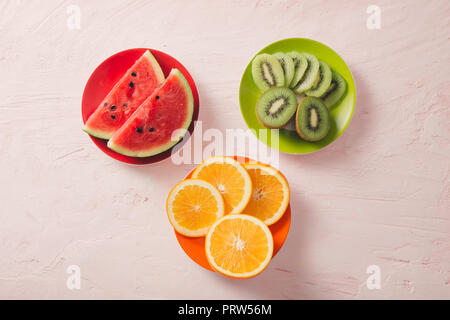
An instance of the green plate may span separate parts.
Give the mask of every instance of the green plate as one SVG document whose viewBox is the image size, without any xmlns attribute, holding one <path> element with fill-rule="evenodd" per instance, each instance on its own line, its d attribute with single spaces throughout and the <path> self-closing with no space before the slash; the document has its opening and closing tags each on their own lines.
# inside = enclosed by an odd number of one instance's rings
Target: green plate
<svg viewBox="0 0 450 320">
<path fill-rule="evenodd" d="M 333 119 L 330 131 L 326 138 L 317 142 L 309 142 L 301 139 L 291 126 L 292 130 L 283 128 L 279 130 L 279 141 L 277 142 L 275 130 L 266 129 L 259 122 L 256 117 L 255 109 L 257 101 L 262 93 L 254 83 L 251 71 L 251 66 L 253 59 L 248 65 L 242 77 L 240 87 L 239 96 L 241 112 L 247 125 L 260 141 L 273 148 L 286 153 L 303 154 L 310 153 L 321 149 L 333 142 L 342 134 L 348 125 L 352 117 L 355 108 L 356 92 L 354 80 L 352 75 L 348 67 L 342 58 L 332 49 L 321 43 L 310 39 L 300 38 L 290 38 L 275 42 L 266 47 L 256 54 L 266 53 L 271 54 L 281 51 L 286 52 L 293 51 L 313 53 L 319 60 L 325 61 L 331 68 L 339 73 L 347 81 L 347 91 L 345 96 L 338 105 L 330 110 L 331 119 Z"/>
</svg>

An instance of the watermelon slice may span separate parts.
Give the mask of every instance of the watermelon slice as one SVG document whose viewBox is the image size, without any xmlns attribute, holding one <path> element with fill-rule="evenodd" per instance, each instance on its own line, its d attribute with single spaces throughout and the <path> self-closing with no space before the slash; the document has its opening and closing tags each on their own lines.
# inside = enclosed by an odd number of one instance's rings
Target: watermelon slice
<svg viewBox="0 0 450 320">
<path fill-rule="evenodd" d="M 124 75 L 107 95 L 87 121 L 83 130 L 92 136 L 103 139 L 110 139 L 113 135 L 148 97 L 164 80 L 164 75 L 158 63 L 148 49 Z"/>
<path fill-rule="evenodd" d="M 193 95 L 190 87 L 187 81 L 181 72 L 177 69 L 173 69 L 160 88 L 156 89 L 153 93 L 112 137 L 108 143 L 108 147 L 117 152 L 124 155 L 136 157 L 147 157 L 161 153 L 169 149 L 177 143 L 184 135 L 186 131 L 176 129 L 188 129 L 192 120 L 194 105 Z"/>
</svg>

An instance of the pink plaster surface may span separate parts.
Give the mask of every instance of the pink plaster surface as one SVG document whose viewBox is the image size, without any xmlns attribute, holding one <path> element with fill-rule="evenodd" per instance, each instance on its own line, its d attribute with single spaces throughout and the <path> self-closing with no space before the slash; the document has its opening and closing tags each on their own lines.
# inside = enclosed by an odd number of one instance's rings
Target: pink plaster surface
<svg viewBox="0 0 450 320">
<path fill-rule="evenodd" d="M 0 67 L 2 78 L 0 108 L 2 115 L 0 119 L 0 298 L 41 298 L 172 299 L 179 298 L 260 299 L 391 299 L 450 299 L 450 19 L 450 3 L 446 1 L 158 1 L 34 1 L 20 2 L 11 0 L 0 3 Z M 287 242 L 262 275 L 247 281 L 231 281 L 198 267 L 180 250 L 165 214 L 165 200 L 169 190 L 194 166 L 186 165 L 175 166 L 168 160 L 154 165 L 137 167 L 119 163 L 100 152 L 81 129 L 80 101 L 85 83 L 96 66 L 113 53 L 132 47 L 149 47 L 164 51 L 178 59 L 188 68 L 198 85 L 203 128 L 246 128 L 239 110 L 238 91 L 240 78 L 251 56 L 269 43 L 288 37 L 307 37 L 323 42 L 339 53 L 349 65 L 355 77 L 358 92 L 356 113 L 346 133 L 326 150 L 308 156 L 280 155 L 280 167 L 291 185 L 292 225 Z M 69 30 L 66 26 L 67 8 L 72 3 L 81 7 L 81 30 Z M 381 7 L 381 30 L 366 29 L 367 8 L 371 3 Z M 66 288 L 67 266 L 80 265 L 82 278 L 80 291 Z M 381 290 L 368 290 L 366 269 L 370 264 L 381 267 Z"/>
</svg>

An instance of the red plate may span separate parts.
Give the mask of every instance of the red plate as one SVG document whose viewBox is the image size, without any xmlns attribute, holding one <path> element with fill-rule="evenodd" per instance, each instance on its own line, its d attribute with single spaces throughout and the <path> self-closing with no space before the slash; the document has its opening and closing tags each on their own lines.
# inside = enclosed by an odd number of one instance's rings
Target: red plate
<svg viewBox="0 0 450 320">
<path fill-rule="evenodd" d="M 184 251 L 194 262 L 208 270 L 215 272 L 210 266 L 205 253 L 205 237 L 188 237 L 179 233 L 174 229 L 177 240 Z M 273 237 L 274 243 L 274 248 L 273 257 L 276 255 L 283 245 L 287 237 L 290 228 L 291 218 L 291 209 L 289 204 L 281 219 L 269 227 Z M 250 161 L 249 158 L 236 156 L 233 158 L 242 163 Z M 183 180 L 191 178 L 194 168 Z"/>
<path fill-rule="evenodd" d="M 176 68 L 181 71 L 187 80 L 192 90 L 194 101 L 194 110 L 192 122 L 189 128 L 190 135 L 192 135 L 194 128 L 194 122 L 198 119 L 199 109 L 199 99 L 197 89 L 193 79 L 185 67 L 177 60 L 165 53 L 152 49 L 139 48 L 135 49 L 131 49 L 120 52 L 110 57 L 97 67 L 90 77 L 85 87 L 82 99 L 82 115 L 84 124 L 104 98 L 125 73 L 146 50 L 150 50 L 153 55 L 158 62 L 165 76 L 168 76 L 172 68 Z M 171 149 L 160 154 L 148 157 L 142 158 L 133 157 L 122 155 L 112 150 L 107 147 L 107 141 L 90 136 L 92 140 L 104 153 L 117 160 L 131 164 L 146 164 L 158 162 L 171 156 Z M 183 139 L 181 143 L 187 140 Z"/>
</svg>

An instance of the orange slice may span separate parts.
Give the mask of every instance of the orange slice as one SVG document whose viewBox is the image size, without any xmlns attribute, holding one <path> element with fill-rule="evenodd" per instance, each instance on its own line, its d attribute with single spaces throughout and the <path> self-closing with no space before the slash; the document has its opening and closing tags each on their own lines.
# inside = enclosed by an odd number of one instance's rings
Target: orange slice
<svg viewBox="0 0 450 320">
<path fill-rule="evenodd" d="M 212 268 L 223 275 L 235 278 L 248 278 L 256 276 L 266 268 L 272 258 L 273 252 L 273 240 L 271 232 L 265 224 L 260 220 L 252 216 L 241 214 L 236 215 L 227 215 L 216 221 L 210 229 L 206 237 L 205 244 L 205 250 L 208 261 Z"/>
<path fill-rule="evenodd" d="M 279 171 L 270 166 L 259 163 L 245 163 L 244 166 L 251 178 L 253 188 L 252 195 L 249 202 L 243 212 L 246 214 L 257 217 L 267 225 L 273 224 L 281 218 L 289 205 L 289 188 L 287 180 L 284 177 Z"/>
<path fill-rule="evenodd" d="M 224 202 L 222 196 L 214 186 L 207 182 L 196 179 L 187 179 L 177 184 L 170 192 L 166 204 L 166 208 L 169 220 L 176 231 L 186 236 L 193 237 L 205 236 L 212 224 L 218 219 L 224 215 Z"/>
<path fill-rule="evenodd" d="M 249 175 L 242 165 L 237 161 L 230 157 L 216 156 L 207 159 L 197 167 L 193 173 L 192 177 L 206 181 L 215 186 L 223 196 L 225 204 L 225 214 L 234 214 L 241 213 L 250 199 L 252 188 L 251 180 Z"/>
</svg>

